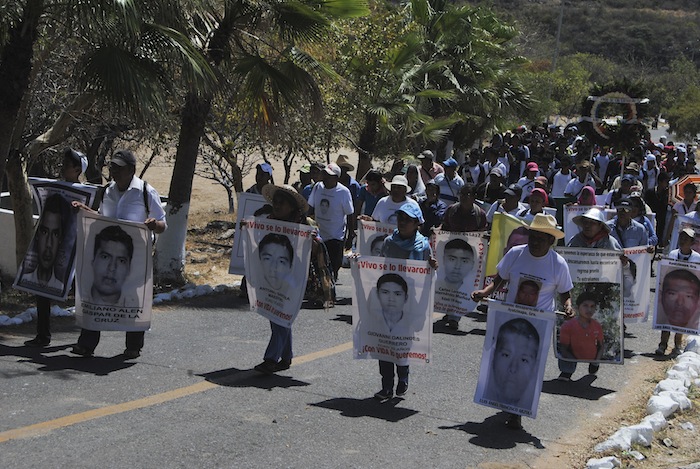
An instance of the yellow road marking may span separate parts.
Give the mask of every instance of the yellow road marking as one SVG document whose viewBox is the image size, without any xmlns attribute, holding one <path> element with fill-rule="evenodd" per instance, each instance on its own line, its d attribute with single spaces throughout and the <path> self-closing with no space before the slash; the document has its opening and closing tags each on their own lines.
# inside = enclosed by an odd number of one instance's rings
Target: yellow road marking
<svg viewBox="0 0 700 469">
<path fill-rule="evenodd" d="M 117 414 L 155 405 L 220 387 L 218 385 L 207 380 L 196 384 L 135 400 L 91 410 L 11 430 L 0 432 L 0 443 L 14 439 L 31 437 L 47 433 L 54 430 L 95 419 Z M 292 367 L 343 352 L 352 349 L 352 341 L 295 358 Z"/>
</svg>

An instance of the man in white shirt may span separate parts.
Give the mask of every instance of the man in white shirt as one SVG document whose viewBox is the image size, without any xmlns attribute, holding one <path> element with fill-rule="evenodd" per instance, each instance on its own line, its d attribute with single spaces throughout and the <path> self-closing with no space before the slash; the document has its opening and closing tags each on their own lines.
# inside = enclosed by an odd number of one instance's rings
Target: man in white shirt
<svg viewBox="0 0 700 469">
<path fill-rule="evenodd" d="M 567 185 L 565 191 L 565 196 L 577 198 L 580 196 L 581 192 L 585 186 L 591 186 L 595 191 L 596 183 L 600 181 L 593 172 L 591 163 L 587 160 L 582 160 L 577 166 L 576 173 L 576 177 L 571 179 Z"/>
<path fill-rule="evenodd" d="M 521 202 L 524 202 L 529 196 L 532 191 L 535 187 L 535 178 L 539 172 L 539 168 L 536 162 L 529 162 L 526 166 L 525 176 L 519 179 L 517 183 L 522 189 Z"/>
<path fill-rule="evenodd" d="M 461 189 L 464 185 L 463 179 L 458 175 L 456 173 L 458 165 L 457 161 L 452 158 L 449 158 L 442 163 L 445 169 L 444 174 L 440 174 L 435 177 L 434 181 L 440 189 L 440 194 L 439 198 L 449 205 L 456 203 L 459 199 L 459 194 Z"/>
<path fill-rule="evenodd" d="M 407 192 L 411 189 L 406 178 L 401 175 L 396 175 L 388 185 L 389 195 L 380 199 L 377 203 L 371 217 L 361 215 L 357 218 L 365 220 L 373 220 L 385 223 L 396 224 L 397 218 L 396 212 L 406 203 L 410 203 L 418 207 L 420 207 L 417 201 L 407 196 Z"/>
<path fill-rule="evenodd" d="M 565 197 L 565 191 L 568 184 L 574 176 L 571 170 L 572 160 L 568 155 L 561 158 L 561 169 L 552 176 L 552 186 L 551 195 L 552 197 L 561 198 Z"/>
</svg>

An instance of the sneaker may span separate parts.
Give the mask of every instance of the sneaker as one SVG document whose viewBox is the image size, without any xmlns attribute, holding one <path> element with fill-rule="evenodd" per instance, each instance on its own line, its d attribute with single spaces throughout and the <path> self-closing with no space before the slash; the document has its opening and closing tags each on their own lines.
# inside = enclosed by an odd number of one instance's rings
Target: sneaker
<svg viewBox="0 0 700 469">
<path fill-rule="evenodd" d="M 72 347 L 71 353 L 85 357 L 91 357 L 93 354 L 93 352 L 86 349 L 78 345 L 76 345 Z"/>
<path fill-rule="evenodd" d="M 598 372 L 599 368 L 600 365 L 597 363 L 590 363 L 588 369 L 589 374 L 595 375 Z"/>
<path fill-rule="evenodd" d="M 571 381 L 572 373 L 561 372 L 558 378 L 557 379 L 558 381 L 569 382 Z"/>
<path fill-rule="evenodd" d="M 254 370 L 261 373 L 269 375 L 274 373 L 277 369 L 277 363 L 270 361 L 266 360 L 261 363 L 255 366 Z"/>
<path fill-rule="evenodd" d="M 667 346 L 663 345 L 659 345 L 659 347 L 655 350 L 654 354 L 657 356 L 664 356 Z"/>
<path fill-rule="evenodd" d="M 49 345 L 50 344 L 50 340 L 51 339 L 38 336 L 37 335 L 34 339 L 28 340 L 24 342 L 24 345 L 31 347 L 45 347 Z"/>
<path fill-rule="evenodd" d="M 139 357 L 140 355 L 140 350 L 138 350 L 126 349 L 123 353 L 124 358 L 127 359 L 134 359 Z"/>
<path fill-rule="evenodd" d="M 384 389 L 374 394 L 374 398 L 380 402 L 382 403 L 386 402 L 392 398 L 393 396 L 393 391 L 390 389 L 386 390 Z"/>
<path fill-rule="evenodd" d="M 675 358 L 682 354 L 683 352 L 684 351 L 677 347 L 674 347 L 671 352 L 670 355 L 671 358 Z"/>
<path fill-rule="evenodd" d="M 506 420 L 505 424 L 507 428 L 515 430 L 519 430 L 523 429 L 523 427 L 521 421 L 521 417 L 520 415 L 512 414 L 508 414 L 507 420 Z"/>
<path fill-rule="evenodd" d="M 458 330 L 459 328 L 459 324 L 457 320 L 451 319 L 447 319 L 445 322 L 445 326 L 449 329 L 454 330 Z"/>
<path fill-rule="evenodd" d="M 396 396 L 398 397 L 404 397 L 408 389 L 408 384 L 407 382 L 399 381 L 396 388 Z"/>
<path fill-rule="evenodd" d="M 291 361 L 289 361 L 281 360 L 281 361 L 275 364 L 275 371 L 282 371 L 287 370 L 289 369 L 291 365 Z"/>
</svg>

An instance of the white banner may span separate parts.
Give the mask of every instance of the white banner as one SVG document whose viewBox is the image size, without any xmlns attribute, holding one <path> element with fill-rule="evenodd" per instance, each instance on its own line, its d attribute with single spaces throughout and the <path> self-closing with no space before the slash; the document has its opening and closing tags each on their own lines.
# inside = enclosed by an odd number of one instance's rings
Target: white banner
<svg viewBox="0 0 700 469">
<path fill-rule="evenodd" d="M 31 178 L 35 202 L 41 215 L 37 223 L 33 237 L 15 278 L 14 288 L 56 300 L 65 300 L 71 288 L 75 272 L 76 236 L 77 215 L 71 206 L 72 201 L 76 200 L 90 206 L 98 187 L 52 180 Z"/>
<path fill-rule="evenodd" d="M 573 218 L 579 215 L 582 215 L 592 208 L 596 208 L 605 211 L 605 207 L 597 205 L 593 206 L 586 206 L 574 204 L 564 205 L 563 229 L 565 233 L 565 244 L 567 245 L 575 235 L 579 233 L 580 229 L 579 226 L 574 223 Z"/>
<path fill-rule="evenodd" d="M 229 268 L 229 274 L 245 275 L 244 254 L 242 239 L 241 221 L 248 217 L 252 217 L 256 211 L 265 205 L 266 201 L 262 195 L 249 193 L 240 193 L 238 197 L 238 201 L 235 226 L 235 233 L 233 241 L 233 247 L 231 253 L 231 258 Z"/>
<path fill-rule="evenodd" d="M 81 210 L 78 214 L 78 247 L 76 269 L 76 321 L 79 326 L 88 330 L 113 331 L 144 331 L 150 329 L 153 293 L 152 272 L 152 240 L 151 233 L 143 223 L 124 221 L 106 217 Z"/>
<path fill-rule="evenodd" d="M 700 334 L 700 264 L 666 259 L 662 259 L 658 265 L 658 269 L 656 293 L 656 301 L 653 319 L 653 329 L 673 331 L 679 333 L 695 335 Z"/>
<path fill-rule="evenodd" d="M 536 417 L 546 362 L 548 348 L 554 321 L 554 313 L 549 313 L 528 307 L 489 300 L 489 310 L 478 381 L 474 399 L 475 403 L 534 418 Z"/>
<path fill-rule="evenodd" d="M 692 251 L 700 252 L 700 221 L 694 218 L 685 216 L 678 216 L 675 221 L 671 237 L 671 241 L 666 252 L 679 248 L 678 243 L 678 236 L 681 231 L 686 228 L 692 228 L 696 233 L 694 242 L 692 246 Z"/>
<path fill-rule="evenodd" d="M 647 252 L 647 246 L 640 246 L 624 249 L 625 256 L 629 259 L 629 264 L 622 269 L 623 279 L 623 292 L 624 322 L 628 323 L 647 322 L 650 308 L 651 265 L 654 254 Z"/>
<path fill-rule="evenodd" d="M 473 291 L 480 288 L 483 283 L 488 245 L 487 232 L 458 232 L 436 231 L 434 236 L 436 257 L 439 266 L 435 288 L 433 311 L 447 314 L 464 315 L 474 310 L 476 303 L 469 297 Z"/>
<path fill-rule="evenodd" d="M 387 236 L 393 233 L 396 228 L 396 224 L 392 224 L 370 221 L 358 220 L 357 253 L 363 256 L 380 256 L 382 243 Z"/>
<path fill-rule="evenodd" d="M 291 223 L 260 217 L 246 219 L 246 225 L 243 229 L 243 238 L 245 269 L 247 288 L 251 309 L 269 320 L 285 327 L 290 328 L 298 313 L 304 297 L 309 268 L 314 228 L 308 225 Z"/>
<path fill-rule="evenodd" d="M 433 287 L 434 271 L 426 261 L 419 261 L 387 258 L 381 257 L 364 256 L 351 259 L 351 270 L 354 283 L 353 298 L 353 330 L 354 358 L 359 359 L 379 359 L 401 365 L 412 363 L 429 363 L 431 358 L 431 339 L 432 333 L 431 306 L 433 302 Z"/>
<path fill-rule="evenodd" d="M 622 364 L 624 359 L 623 346 L 624 334 L 623 323 L 622 278 L 620 252 L 614 250 L 582 248 L 558 248 L 557 250 L 567 261 L 574 286 L 571 292 L 572 305 L 577 315 L 569 320 L 564 316 L 558 317 L 554 340 L 554 351 L 557 358 L 568 361 Z M 560 311 L 564 308 L 557 298 L 557 306 Z"/>
</svg>

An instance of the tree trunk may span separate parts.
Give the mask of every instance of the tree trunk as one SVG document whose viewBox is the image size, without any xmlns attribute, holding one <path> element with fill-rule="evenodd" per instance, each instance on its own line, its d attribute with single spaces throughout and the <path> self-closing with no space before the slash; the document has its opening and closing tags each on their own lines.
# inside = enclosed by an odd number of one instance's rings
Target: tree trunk
<svg viewBox="0 0 700 469">
<path fill-rule="evenodd" d="M 154 266 L 156 282 L 185 284 L 184 270 L 185 262 L 185 243 L 187 231 L 187 221 L 191 196 L 193 179 L 200 143 L 211 106 L 211 96 L 202 97 L 192 93 L 188 93 L 182 112 L 182 119 L 176 156 L 166 209 L 168 228 L 158 239 Z"/>
<path fill-rule="evenodd" d="M 374 150 L 377 133 L 377 119 L 375 115 L 369 113 L 365 113 L 365 120 L 363 128 L 360 134 L 358 145 L 358 166 L 356 172 L 356 176 L 359 178 L 363 177 L 371 167 L 371 156 Z"/>
<path fill-rule="evenodd" d="M 8 160 L 6 168 L 11 201 L 14 212 L 15 230 L 15 236 L 16 242 L 15 247 L 16 261 L 17 267 L 22 260 L 31 240 L 34 227 L 33 223 L 32 200 L 31 190 L 27 178 L 26 163 L 26 159 L 16 151 Z"/>
<path fill-rule="evenodd" d="M 3 49 L 0 58 L 0 118 L 0 179 L 5 173 L 6 167 L 12 146 L 12 139 L 15 132 L 14 130 L 22 104 L 22 100 L 29 88 L 33 55 L 33 47 L 37 37 L 39 20 L 44 9 L 44 0 L 28 0 L 23 10 L 22 19 L 9 31 L 8 40 Z"/>
</svg>

